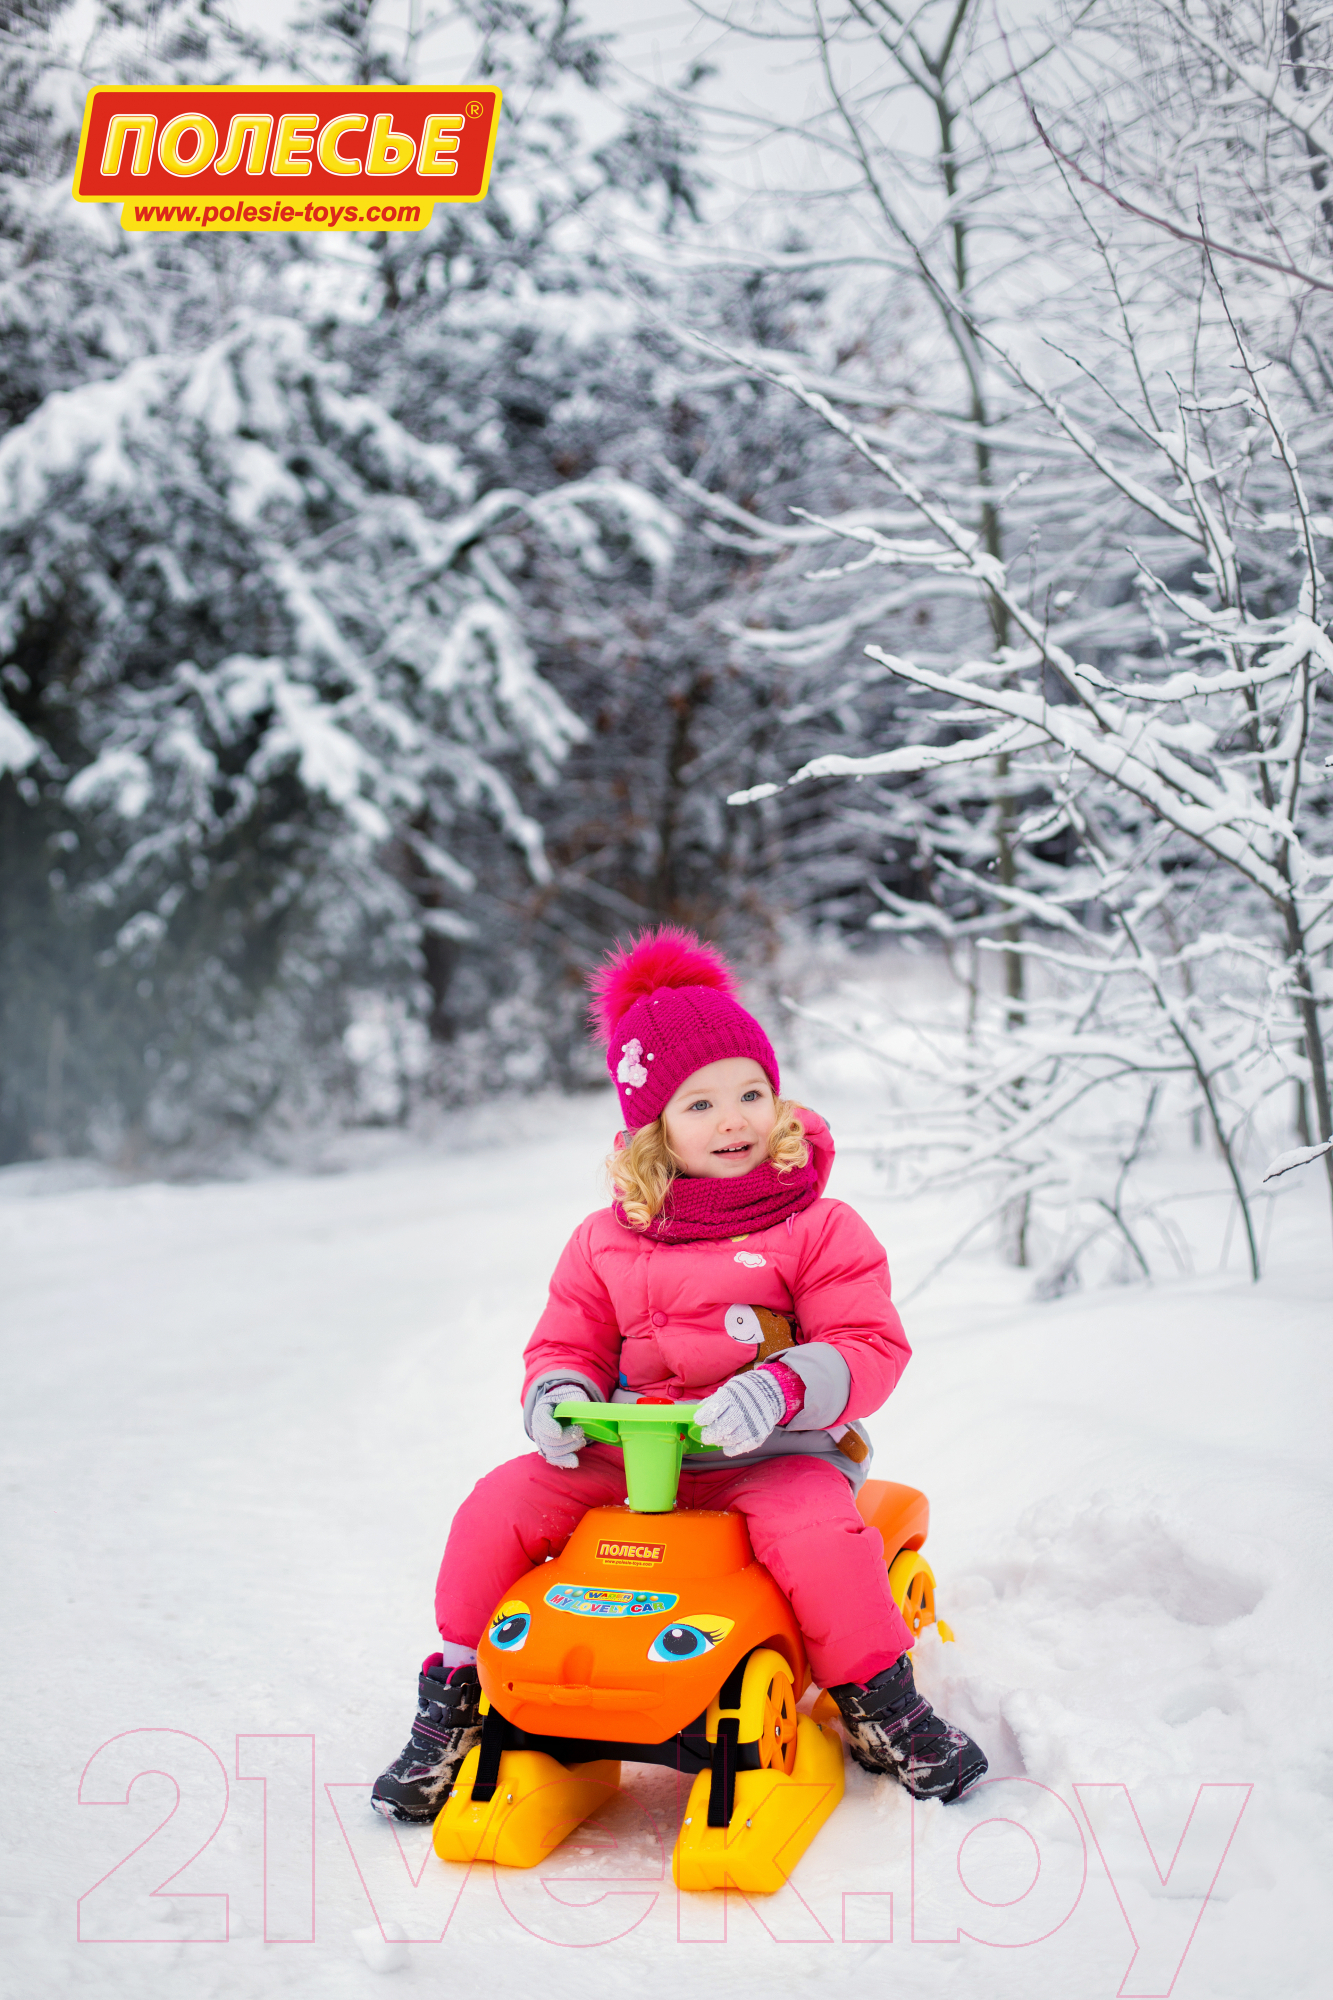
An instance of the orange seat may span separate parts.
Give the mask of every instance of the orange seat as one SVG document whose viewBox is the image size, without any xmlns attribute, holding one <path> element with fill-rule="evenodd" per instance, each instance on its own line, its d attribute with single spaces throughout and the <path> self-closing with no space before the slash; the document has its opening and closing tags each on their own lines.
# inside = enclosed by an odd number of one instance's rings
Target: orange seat
<svg viewBox="0 0 1333 2000">
<path fill-rule="evenodd" d="M 886 1562 L 890 1564 L 902 1550 L 918 1550 L 925 1541 L 929 1526 L 929 1502 L 925 1493 L 906 1485 L 885 1480 L 867 1479 L 857 1494 L 857 1505 L 862 1518 L 881 1532 Z"/>
</svg>

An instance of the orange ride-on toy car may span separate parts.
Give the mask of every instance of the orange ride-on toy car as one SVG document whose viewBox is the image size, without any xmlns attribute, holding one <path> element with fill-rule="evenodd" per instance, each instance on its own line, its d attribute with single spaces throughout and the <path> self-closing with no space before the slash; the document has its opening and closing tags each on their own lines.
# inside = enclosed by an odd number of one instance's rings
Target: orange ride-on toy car
<svg viewBox="0 0 1333 2000">
<path fill-rule="evenodd" d="M 528 1572 L 497 1606 L 477 1650 L 483 1715 L 481 1743 L 469 1753 L 434 1828 L 434 1849 L 446 1860 L 533 1867 L 618 1789 L 622 1761 L 665 1765 L 694 1780 L 673 1857 L 673 1877 L 680 1888 L 776 1892 L 843 1795 L 843 1751 L 831 1696 L 821 1695 L 811 1715 L 797 1710 L 811 1679 L 801 1635 L 787 1600 L 753 1554 L 743 1518 L 735 1513 L 675 1508 L 683 1452 L 706 1450 L 692 1421 L 697 1405 L 559 1404 L 555 1415 L 624 1450 L 629 1504 L 589 1510 L 558 1557 Z M 858 1494 L 859 1511 L 883 1536 L 892 1594 L 916 1634 L 935 1621 L 933 1574 L 920 1551 L 930 1520 L 926 1495 L 907 1486 L 869 1479 Z"/>
</svg>

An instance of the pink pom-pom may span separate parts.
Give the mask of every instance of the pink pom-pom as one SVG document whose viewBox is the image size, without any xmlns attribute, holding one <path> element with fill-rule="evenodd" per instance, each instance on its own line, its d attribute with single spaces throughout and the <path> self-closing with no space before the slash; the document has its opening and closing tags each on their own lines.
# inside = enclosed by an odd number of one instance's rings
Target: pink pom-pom
<svg viewBox="0 0 1333 2000">
<path fill-rule="evenodd" d="M 731 996 L 734 992 L 732 973 L 721 955 L 690 932 L 678 926 L 661 926 L 658 930 L 641 934 L 629 947 L 618 945 L 589 980 L 595 1032 L 608 1041 L 633 1002 L 665 987 L 705 986 Z"/>
</svg>

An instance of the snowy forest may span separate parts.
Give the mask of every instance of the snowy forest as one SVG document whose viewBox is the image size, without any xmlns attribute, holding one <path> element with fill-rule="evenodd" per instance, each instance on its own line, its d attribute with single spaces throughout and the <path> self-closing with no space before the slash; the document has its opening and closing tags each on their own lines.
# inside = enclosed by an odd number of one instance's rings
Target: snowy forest
<svg viewBox="0 0 1333 2000">
<path fill-rule="evenodd" d="M 917 1186 L 979 1189 L 966 1214 L 1054 1297 L 1098 1254 L 1145 1275 L 1173 1256 L 1173 1226 L 1138 1175 L 1156 1145 L 1181 1142 L 1226 1177 L 1249 1269 L 1263 1257 L 1256 1190 L 1267 1165 L 1333 1184 L 1333 454 L 1333 14 L 1280 0 L 926 0 L 689 0 L 655 78 L 623 56 L 616 9 L 585 18 L 564 0 L 462 0 L 444 13 L 368 0 L 308 0 L 288 16 L 196 0 L 8 0 L 0 44 L 0 1164 L 72 1154 L 161 1162 L 312 1119 L 407 1121 L 419 1105 L 600 1080 L 584 1019 L 583 978 L 611 939 L 667 919 L 718 940 L 802 1027 L 892 1073 L 878 1157 Z M 490 196 L 401 235 L 136 235 L 68 193 L 85 90 L 94 83 L 258 79 L 498 82 L 506 94 Z M 891 944 L 947 967 L 958 1006 L 934 1034 L 804 998 L 783 971 L 810 949 L 854 966 Z"/>
</svg>

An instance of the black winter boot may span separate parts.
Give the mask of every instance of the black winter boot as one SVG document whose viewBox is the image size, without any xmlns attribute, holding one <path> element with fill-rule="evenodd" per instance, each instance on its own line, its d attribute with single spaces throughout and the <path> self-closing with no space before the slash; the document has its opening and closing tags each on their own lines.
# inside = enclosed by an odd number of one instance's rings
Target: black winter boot
<svg viewBox="0 0 1333 2000">
<path fill-rule="evenodd" d="M 480 1740 L 479 1681 L 475 1665 L 445 1668 L 438 1653 L 427 1660 L 420 1675 L 418 1709 L 409 1740 L 398 1758 L 377 1779 L 372 1790 L 371 1807 L 383 1817 L 408 1822 L 430 1822 L 436 1818 L 467 1753 Z"/>
<path fill-rule="evenodd" d="M 842 1713 L 853 1758 L 869 1771 L 891 1773 L 914 1797 L 949 1802 L 957 1799 L 983 1776 L 989 1766 L 982 1750 L 961 1730 L 939 1718 L 915 1689 L 910 1656 L 905 1652 L 894 1665 L 878 1674 L 868 1684 L 848 1683 L 828 1689 Z"/>
</svg>

